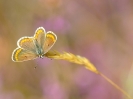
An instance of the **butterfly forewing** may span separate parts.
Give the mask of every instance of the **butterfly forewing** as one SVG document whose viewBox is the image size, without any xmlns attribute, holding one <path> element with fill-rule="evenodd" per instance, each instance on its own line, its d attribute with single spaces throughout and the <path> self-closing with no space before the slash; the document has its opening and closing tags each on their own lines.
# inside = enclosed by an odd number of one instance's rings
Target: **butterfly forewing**
<svg viewBox="0 0 133 99">
<path fill-rule="evenodd" d="M 36 46 L 35 48 L 34 38 L 32 37 L 23 37 L 19 39 L 17 43 L 18 46 L 24 49 L 31 51 L 36 52 Z"/>
<path fill-rule="evenodd" d="M 39 27 L 36 31 L 34 37 L 36 45 L 36 46 L 38 49 L 42 49 L 42 47 L 44 44 L 44 42 L 46 34 L 45 29 L 43 27 Z"/>
<path fill-rule="evenodd" d="M 16 48 L 13 52 L 12 56 L 12 60 L 16 62 L 20 62 L 34 59 L 38 57 L 33 51 L 28 50 L 21 48 Z"/>
<path fill-rule="evenodd" d="M 53 46 L 57 39 L 57 37 L 53 32 L 49 31 L 48 31 L 46 35 L 46 36 L 43 47 L 44 54 L 49 50 L 50 50 L 52 46 Z"/>
</svg>

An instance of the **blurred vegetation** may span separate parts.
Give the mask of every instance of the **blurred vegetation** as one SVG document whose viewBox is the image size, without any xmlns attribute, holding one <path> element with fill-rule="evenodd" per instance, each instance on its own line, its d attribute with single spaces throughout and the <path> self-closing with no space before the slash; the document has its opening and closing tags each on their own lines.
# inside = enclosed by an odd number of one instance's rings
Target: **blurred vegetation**
<svg viewBox="0 0 133 99">
<path fill-rule="evenodd" d="M 83 56 L 90 60 L 97 68 L 101 72 L 108 77 L 118 85 L 129 93 L 133 98 L 133 75 L 133 38 L 133 4 L 132 0 L 99 0 L 101 1 L 93 0 L 27 0 L 0 0 L 0 99 L 126 99 L 122 93 L 117 90 L 113 87 L 101 77 L 87 70 L 83 67 L 76 64 L 72 64 L 61 60 L 53 60 L 46 58 L 42 59 L 38 59 L 20 63 L 16 63 L 11 60 L 11 55 L 13 50 L 17 47 L 16 43 L 19 38 L 25 36 L 33 36 L 35 31 L 38 27 L 42 26 L 48 31 L 52 31 L 59 37 L 56 43 L 51 50 L 55 50 L 63 52 L 70 52 L 74 54 Z M 38 67 L 35 70 L 34 67 Z"/>
</svg>

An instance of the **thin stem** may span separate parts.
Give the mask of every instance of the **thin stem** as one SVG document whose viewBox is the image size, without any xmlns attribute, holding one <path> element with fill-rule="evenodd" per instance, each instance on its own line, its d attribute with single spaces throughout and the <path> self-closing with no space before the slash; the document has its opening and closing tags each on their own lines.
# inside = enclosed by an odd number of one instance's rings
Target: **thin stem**
<svg viewBox="0 0 133 99">
<path fill-rule="evenodd" d="M 132 99 L 132 98 L 127 92 L 122 89 L 112 81 L 103 74 L 99 72 L 99 76 L 100 75 L 107 81 L 120 91 L 126 96 L 130 99 Z"/>
</svg>

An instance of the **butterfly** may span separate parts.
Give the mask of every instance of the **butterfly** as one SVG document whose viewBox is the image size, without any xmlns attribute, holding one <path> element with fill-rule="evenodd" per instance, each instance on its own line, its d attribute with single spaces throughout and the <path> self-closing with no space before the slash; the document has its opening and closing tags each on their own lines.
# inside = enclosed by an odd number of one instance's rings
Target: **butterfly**
<svg viewBox="0 0 133 99">
<path fill-rule="evenodd" d="M 22 37 L 17 41 L 17 45 L 18 47 L 13 51 L 12 56 L 12 60 L 15 62 L 21 62 L 29 60 L 32 60 L 39 57 L 39 58 L 43 58 L 45 54 L 46 53 L 50 50 L 55 43 L 57 39 L 56 33 L 55 35 L 52 31 L 49 31 L 47 33 L 43 27 L 39 27 L 35 32 L 34 36 L 32 37 Z"/>
</svg>

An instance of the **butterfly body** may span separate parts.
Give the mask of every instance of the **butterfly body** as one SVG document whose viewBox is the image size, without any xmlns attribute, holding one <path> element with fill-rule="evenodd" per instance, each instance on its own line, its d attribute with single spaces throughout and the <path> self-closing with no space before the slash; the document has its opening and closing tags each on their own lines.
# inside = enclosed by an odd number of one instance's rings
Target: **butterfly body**
<svg viewBox="0 0 133 99">
<path fill-rule="evenodd" d="M 43 49 L 40 45 L 39 47 L 38 41 L 34 40 L 35 44 L 34 42 L 36 49 L 36 51 L 37 55 L 42 56 L 44 52 L 43 53 Z"/>
<path fill-rule="evenodd" d="M 38 57 L 41 58 L 43 58 L 45 53 L 47 53 L 51 48 L 53 46 L 57 39 L 57 37 L 53 32 L 49 31 L 46 33 L 44 28 L 43 27 L 39 27 L 36 31 L 33 37 L 23 37 L 19 39 L 17 43 L 18 47 L 13 51 L 12 56 L 12 60 L 16 62 L 20 62 L 34 59 Z"/>
</svg>

